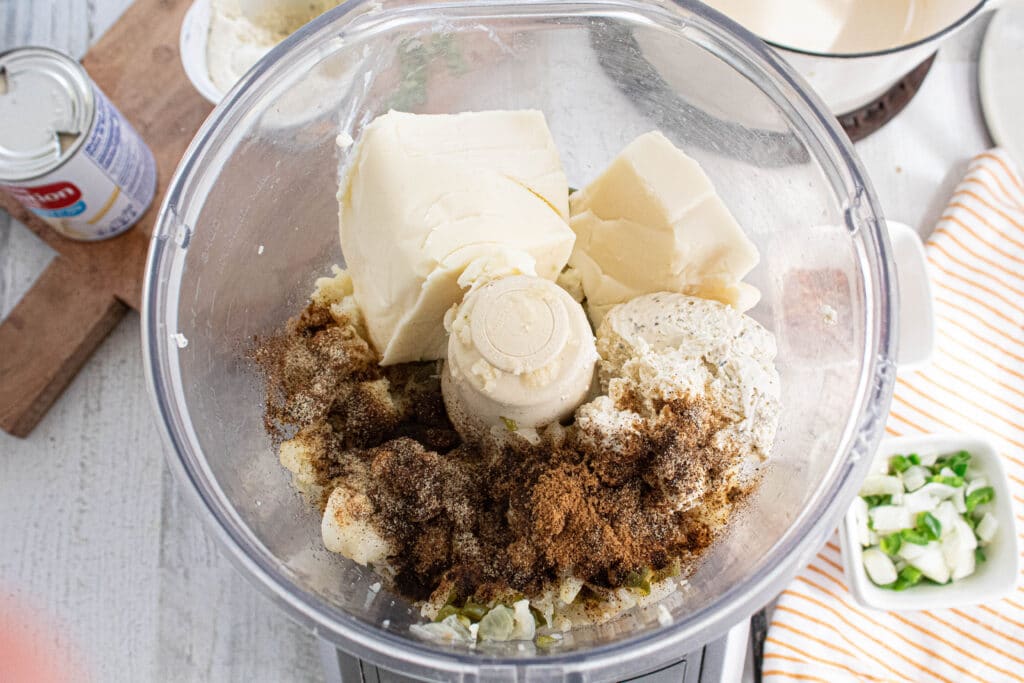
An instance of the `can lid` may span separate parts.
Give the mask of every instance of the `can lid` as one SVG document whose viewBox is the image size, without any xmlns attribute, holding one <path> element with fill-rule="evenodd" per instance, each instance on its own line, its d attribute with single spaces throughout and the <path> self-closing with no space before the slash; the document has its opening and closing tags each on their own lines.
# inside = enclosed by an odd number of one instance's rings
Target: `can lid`
<svg viewBox="0 0 1024 683">
<path fill-rule="evenodd" d="M 43 48 L 20 48 L 0 55 L 0 138 L 0 180 L 18 181 L 36 177 L 56 168 L 74 153 L 83 142 L 93 117 L 93 93 L 83 69 L 78 63 L 58 52 Z"/>
</svg>

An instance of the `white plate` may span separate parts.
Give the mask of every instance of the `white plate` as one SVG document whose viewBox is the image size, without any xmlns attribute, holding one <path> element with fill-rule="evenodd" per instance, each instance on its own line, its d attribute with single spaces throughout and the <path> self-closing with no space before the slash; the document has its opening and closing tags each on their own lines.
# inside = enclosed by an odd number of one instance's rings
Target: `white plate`
<svg viewBox="0 0 1024 683">
<path fill-rule="evenodd" d="M 840 529 L 844 571 L 855 599 L 863 606 L 884 611 L 930 610 L 992 602 L 1014 591 L 1018 575 L 1018 554 L 1016 525 L 1008 482 L 999 452 L 994 443 L 987 438 L 961 434 L 933 434 L 887 439 L 881 445 L 872 467 L 872 473 L 887 468 L 888 459 L 895 454 L 917 453 L 922 455 L 945 454 L 966 450 L 972 454 L 971 466 L 981 471 L 995 491 L 992 513 L 1000 523 L 996 536 L 984 550 L 987 558 L 972 575 L 947 585 L 917 585 L 902 591 L 895 591 L 879 588 L 867 577 L 862 560 L 863 549 L 857 541 L 856 521 L 852 512 L 848 512 Z"/>
<path fill-rule="evenodd" d="M 979 89 L 984 116 L 990 133 L 996 144 L 1007 149 L 1018 164 L 1024 164 L 1024 79 L 1021 74 L 1024 61 L 1024 2 L 1009 2 L 996 12 L 987 30 L 982 47 L 979 62 Z"/>
</svg>

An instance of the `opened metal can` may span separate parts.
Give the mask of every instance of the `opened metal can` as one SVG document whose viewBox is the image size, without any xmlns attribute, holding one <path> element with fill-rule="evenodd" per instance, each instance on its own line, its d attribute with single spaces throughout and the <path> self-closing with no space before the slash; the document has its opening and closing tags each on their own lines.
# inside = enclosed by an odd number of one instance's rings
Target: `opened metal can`
<svg viewBox="0 0 1024 683">
<path fill-rule="evenodd" d="M 79 63 L 56 51 L 29 46 L 0 54 L 0 164 L 0 187 L 14 195 L 19 201 L 68 238 L 79 240 L 105 239 L 124 232 L 137 222 L 153 200 L 156 186 L 156 167 L 153 155 L 140 136 L 89 77 Z"/>
</svg>

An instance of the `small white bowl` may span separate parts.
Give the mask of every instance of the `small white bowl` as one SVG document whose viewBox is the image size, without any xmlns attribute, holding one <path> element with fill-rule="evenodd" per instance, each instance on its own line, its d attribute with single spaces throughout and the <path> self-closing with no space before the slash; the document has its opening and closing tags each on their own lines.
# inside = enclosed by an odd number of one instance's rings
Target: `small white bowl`
<svg viewBox="0 0 1024 683">
<path fill-rule="evenodd" d="M 996 536 L 984 550 L 987 558 L 970 576 L 946 585 L 917 585 L 902 591 L 882 589 L 873 584 L 866 574 L 862 559 L 863 549 L 857 541 L 856 521 L 851 510 L 845 517 L 840 533 L 845 573 L 853 595 L 860 604 L 870 608 L 887 611 L 938 609 L 991 602 L 1006 596 L 1014 590 L 1018 577 L 1018 552 L 1017 533 L 1010 492 L 1005 471 L 995 444 L 987 438 L 961 434 L 933 434 L 887 439 L 882 442 L 872 467 L 873 474 L 885 470 L 890 456 L 898 454 L 942 455 L 964 450 L 972 454 L 971 466 L 981 471 L 995 491 L 992 513 L 1000 523 Z"/>
<path fill-rule="evenodd" d="M 218 104 L 225 95 L 211 80 L 207 66 L 207 45 L 209 30 L 211 9 L 210 0 L 195 0 L 186 13 L 183 21 L 179 38 L 179 52 L 184 71 L 196 90 L 214 105 Z"/>
</svg>

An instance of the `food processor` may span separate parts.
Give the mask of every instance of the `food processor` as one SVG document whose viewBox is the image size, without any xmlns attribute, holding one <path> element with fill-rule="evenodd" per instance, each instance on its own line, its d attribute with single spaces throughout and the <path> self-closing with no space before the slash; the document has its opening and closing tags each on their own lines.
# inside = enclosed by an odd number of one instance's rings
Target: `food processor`
<svg viewBox="0 0 1024 683">
<path fill-rule="evenodd" d="M 168 447 L 168 463 L 209 528 L 245 577 L 323 641 L 335 676 L 359 668 L 359 680 L 392 680 L 373 667 L 427 680 L 626 680 L 651 671 L 689 680 L 730 641 L 721 637 L 776 595 L 826 540 L 855 494 L 883 430 L 894 379 L 896 287 L 889 246 L 876 199 L 848 142 L 822 104 L 768 48 L 730 21 L 694 1 L 639 2 L 632 0 L 412 3 L 353 0 L 308 24 L 270 53 L 232 90 L 199 131 L 172 180 L 153 236 L 144 292 L 143 338 L 148 380 Z M 750 314 L 777 337 L 782 411 L 774 452 L 762 470 L 760 486 L 683 588 L 663 601 L 671 618 L 644 608 L 601 626 L 573 631 L 549 648 L 526 642 L 441 645 L 416 639 L 408 627 L 423 620 L 415 607 L 380 584 L 376 574 L 323 549 L 318 516 L 292 487 L 264 430 L 262 381 L 247 357 L 256 337 L 272 334 L 304 305 L 316 278 L 345 263 L 337 232 L 337 182 L 365 125 L 391 108 L 418 113 L 534 108 L 545 113 L 571 186 L 584 186 L 632 139 L 655 128 L 699 162 L 762 256 L 748 279 L 764 296 Z"/>
</svg>

